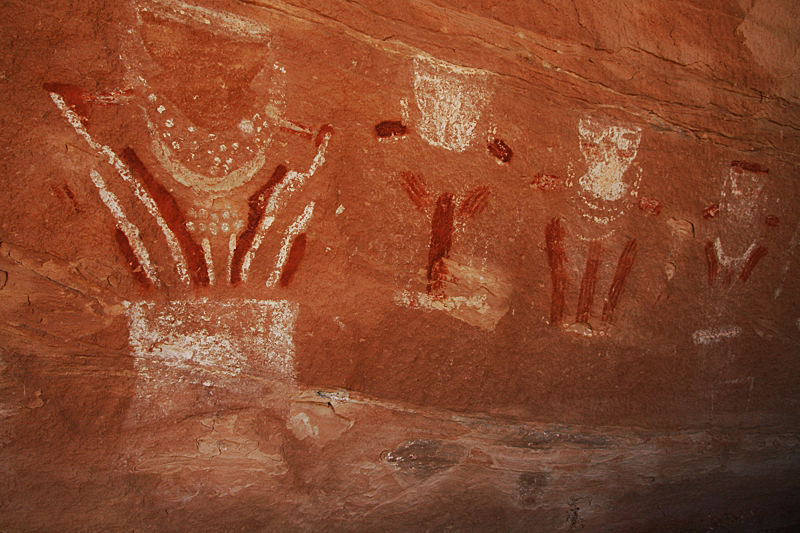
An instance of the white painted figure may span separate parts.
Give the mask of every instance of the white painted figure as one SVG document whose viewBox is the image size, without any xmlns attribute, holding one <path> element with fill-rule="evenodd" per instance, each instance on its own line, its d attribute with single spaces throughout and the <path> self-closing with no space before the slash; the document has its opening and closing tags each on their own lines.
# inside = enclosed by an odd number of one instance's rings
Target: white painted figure
<svg viewBox="0 0 800 533">
<path fill-rule="evenodd" d="M 587 166 L 587 172 L 577 180 L 580 188 L 579 196 L 586 208 L 583 216 L 599 225 L 608 225 L 625 212 L 637 195 L 642 173 L 630 168 L 637 155 L 638 148 L 641 141 L 641 128 L 619 125 L 604 124 L 588 118 L 579 120 L 578 128 L 580 139 L 580 149 Z"/>
<path fill-rule="evenodd" d="M 138 0 L 133 3 L 133 26 L 121 34 L 121 57 L 126 69 L 125 88 L 98 94 L 56 83 L 46 85 L 54 103 L 79 136 L 108 163 L 92 170 L 89 176 L 116 222 L 118 241 L 124 241 L 134 259 L 133 275 L 142 284 L 164 292 L 169 278 L 166 262 L 171 262 L 182 284 L 203 289 L 210 285 L 247 283 L 255 255 L 279 214 L 290 208 L 289 201 L 323 165 L 332 129 L 326 126 L 316 131 L 283 118 L 286 103 L 284 69 L 273 57 L 268 26 L 243 14 L 174 0 Z M 282 300 L 227 299 L 219 301 L 203 299 L 148 300 L 127 304 L 131 345 L 136 356 L 194 368 L 207 367 L 233 373 L 255 369 L 261 353 L 262 371 L 293 380 L 293 331 L 298 305 Z M 131 105 L 142 112 L 142 131 L 131 131 L 131 139 L 149 138 L 149 143 L 118 151 L 96 140 L 85 108 L 94 104 Z M 272 170 L 267 151 L 279 129 L 315 143 L 315 153 L 307 171 L 288 170 L 281 165 Z M 274 287 L 281 279 L 293 242 L 306 230 L 316 205 L 310 200 L 286 229 L 271 272 L 266 275 L 266 287 Z M 155 258 L 154 235 L 146 235 L 137 227 L 131 214 L 142 207 L 135 205 L 124 206 L 119 193 L 112 192 L 121 186 L 130 188 L 146 213 L 155 220 L 167 244 L 171 258 Z M 148 169 L 135 151 L 149 152 Z M 176 61 L 182 65 L 180 80 L 173 74 Z"/>
<path fill-rule="evenodd" d="M 414 90 L 415 102 L 420 114 L 416 125 L 420 135 L 431 145 L 462 153 L 471 145 L 476 136 L 476 128 L 490 96 L 486 88 L 486 71 L 458 66 L 427 56 L 419 56 L 414 59 Z"/>
</svg>

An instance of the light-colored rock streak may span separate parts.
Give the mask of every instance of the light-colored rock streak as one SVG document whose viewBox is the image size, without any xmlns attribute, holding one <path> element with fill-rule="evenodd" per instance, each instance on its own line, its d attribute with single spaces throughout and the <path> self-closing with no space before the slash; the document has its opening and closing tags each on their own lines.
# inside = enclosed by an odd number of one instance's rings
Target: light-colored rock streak
<svg viewBox="0 0 800 533">
<path fill-rule="evenodd" d="M 160 284 L 157 274 L 150 261 L 149 255 L 143 242 L 140 237 L 138 228 L 128 220 L 122 209 L 116 196 L 112 192 L 108 190 L 102 177 L 96 170 L 91 170 L 90 175 L 92 181 L 98 190 L 99 196 L 114 217 L 117 223 L 117 227 L 125 234 L 131 246 L 132 250 L 148 279 L 156 285 Z"/>
<path fill-rule="evenodd" d="M 257 42 L 269 41 L 270 33 L 269 28 L 254 20 L 228 12 L 209 9 L 175 0 L 138 0 L 137 7 L 139 11 L 151 12 L 155 16 L 183 24 L 193 24 L 218 34 L 236 39 Z"/>
<path fill-rule="evenodd" d="M 485 71 L 461 67 L 426 56 L 417 56 L 414 60 L 414 93 L 417 106 L 421 113 L 421 118 L 416 127 L 420 134 L 429 144 L 457 152 L 462 152 L 467 149 L 475 137 L 475 129 L 490 95 L 483 86 L 487 75 Z"/>
<path fill-rule="evenodd" d="M 130 185 L 135 195 L 153 217 L 163 232 L 175 264 L 179 276 L 186 285 L 190 284 L 187 264 L 177 239 L 161 215 L 155 202 L 149 195 L 144 188 L 133 176 L 130 170 L 111 148 L 94 141 L 81 122 L 80 118 L 66 103 L 58 93 L 50 92 L 51 98 L 73 128 L 87 143 L 93 149 L 107 158 L 109 164 L 113 166 L 122 179 Z"/>
<path fill-rule="evenodd" d="M 299 189 L 325 162 L 325 155 L 331 134 L 327 133 L 324 137 L 308 171 L 301 173 L 294 171 L 289 171 L 282 183 L 276 186 L 270 198 L 250 249 L 245 256 L 242 265 L 242 282 L 247 281 L 252 261 L 262 242 L 264 237 L 274 221 L 276 211 L 286 203 L 285 195 L 289 195 Z"/>
<path fill-rule="evenodd" d="M 314 202 L 310 202 L 306 207 L 303 212 L 288 229 L 277 258 L 275 268 L 266 283 L 267 287 L 274 287 L 280 277 L 283 268 L 288 257 L 289 250 L 293 239 L 301 232 L 305 230 L 308 222 L 313 214 Z"/>
</svg>

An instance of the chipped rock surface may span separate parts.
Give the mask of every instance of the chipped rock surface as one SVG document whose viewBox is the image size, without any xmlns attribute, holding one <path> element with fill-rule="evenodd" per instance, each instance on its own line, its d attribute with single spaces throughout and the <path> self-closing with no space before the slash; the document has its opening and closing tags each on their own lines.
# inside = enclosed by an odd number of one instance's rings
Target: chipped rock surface
<svg viewBox="0 0 800 533">
<path fill-rule="evenodd" d="M 60 2 L 0 4 L 2 178 L 0 199 L 0 531 L 389 531 L 790 531 L 800 526 L 800 281 L 800 62 L 800 8 L 790 0 L 711 0 L 707 2 L 524 1 L 148 0 Z"/>
</svg>

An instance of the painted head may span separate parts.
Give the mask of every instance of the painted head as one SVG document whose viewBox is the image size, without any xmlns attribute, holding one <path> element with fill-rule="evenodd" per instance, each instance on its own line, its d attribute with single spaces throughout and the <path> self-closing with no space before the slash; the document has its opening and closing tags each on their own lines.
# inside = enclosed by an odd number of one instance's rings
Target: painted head
<svg viewBox="0 0 800 533">
<path fill-rule="evenodd" d="M 581 119 L 579 123 L 580 149 L 588 167 L 587 172 L 578 180 L 583 190 L 596 198 L 610 202 L 616 202 L 638 187 L 637 179 L 626 179 L 626 173 L 634 160 L 641 140 L 641 129 L 634 127 L 597 123 L 589 119 Z"/>
<path fill-rule="evenodd" d="M 461 67 L 427 56 L 419 56 L 414 59 L 414 93 L 416 103 L 421 115 L 417 123 L 417 128 L 420 134 L 429 144 L 457 152 L 462 152 L 468 148 L 475 136 L 475 130 L 488 99 L 488 93 L 485 87 L 486 72 L 478 69 Z"/>
<path fill-rule="evenodd" d="M 754 224 L 761 209 L 759 202 L 764 186 L 764 179 L 767 174 L 768 170 L 757 164 L 741 161 L 733 161 L 723 187 L 722 200 L 720 208 L 721 212 L 733 225 L 749 225 Z"/>
<path fill-rule="evenodd" d="M 271 61 L 270 30 L 260 22 L 247 16 L 244 11 L 238 13 L 174 0 L 137 0 L 134 4 L 135 22 L 124 41 L 123 52 L 129 84 L 137 89 L 151 135 L 153 153 L 174 178 L 185 185 L 211 192 L 227 190 L 247 182 L 264 163 L 264 153 L 282 110 L 280 91 L 275 88 L 283 71 Z"/>
<path fill-rule="evenodd" d="M 758 164 L 742 161 L 733 161 L 730 167 L 722 188 L 720 207 L 720 220 L 728 229 L 722 237 L 722 242 L 727 253 L 735 255 L 742 255 L 752 245 L 756 242 L 763 233 L 765 226 L 759 219 L 762 212 L 762 195 L 768 170 Z"/>
</svg>

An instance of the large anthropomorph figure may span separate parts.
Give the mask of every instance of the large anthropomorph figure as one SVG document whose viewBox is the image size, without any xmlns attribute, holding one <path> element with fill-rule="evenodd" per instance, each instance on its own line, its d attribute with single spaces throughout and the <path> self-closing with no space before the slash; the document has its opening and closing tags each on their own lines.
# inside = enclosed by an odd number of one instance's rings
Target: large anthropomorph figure
<svg viewBox="0 0 800 533">
<path fill-rule="evenodd" d="M 82 142 L 105 161 L 88 174 L 108 212 L 120 253 L 145 295 L 164 294 L 130 304 L 131 344 L 137 353 L 195 364 L 220 365 L 236 373 L 258 358 L 264 367 L 284 376 L 292 376 L 292 332 L 297 306 L 283 299 L 238 299 L 209 301 L 199 297 L 225 285 L 254 294 L 242 284 L 256 281 L 253 263 L 270 229 L 284 232 L 277 249 L 267 251 L 276 257 L 270 271 L 257 273 L 265 294 L 274 294 L 290 283 L 301 262 L 307 242 L 305 230 L 314 212 L 314 200 L 293 208 L 290 201 L 324 163 L 332 127 L 311 128 L 286 119 L 285 68 L 274 60 L 269 29 L 239 5 L 237 13 L 170 0 L 141 0 L 132 5 L 131 27 L 121 32 L 120 55 L 126 74 L 119 86 L 99 90 L 53 80 L 44 87 Z M 298 137 L 306 141 L 301 171 L 290 169 L 269 150 L 275 136 Z M 165 293 L 195 296 L 158 303 Z M 171 348 L 153 352 L 158 342 Z M 159 230 L 145 234 L 144 223 Z M 211 346 L 226 347 L 215 356 Z M 215 340 L 204 345 L 203 338 Z"/>
<path fill-rule="evenodd" d="M 585 118 L 578 122 L 580 150 L 587 169 L 576 181 L 574 198 L 577 211 L 566 217 L 566 225 L 559 216 L 552 218 L 545 228 L 546 252 L 551 275 L 551 304 L 549 322 L 553 326 L 588 335 L 592 334 L 595 308 L 594 303 L 599 270 L 606 256 L 618 257 L 615 270 L 599 315 L 600 324 L 611 323 L 636 257 L 637 243 L 635 238 L 626 238 L 620 243 L 619 229 L 626 220 L 628 211 L 635 205 L 656 213 L 660 206 L 654 199 L 651 204 L 643 204 L 637 197 L 642 172 L 633 166 L 642 137 L 640 128 L 603 120 Z M 580 256 L 584 249 L 586 257 L 573 322 L 567 320 L 567 297 L 569 280 L 567 261 L 571 251 Z M 556 184 L 556 177 L 539 175 L 532 185 L 543 191 L 550 191 L 563 187 L 563 181 Z"/>
</svg>

